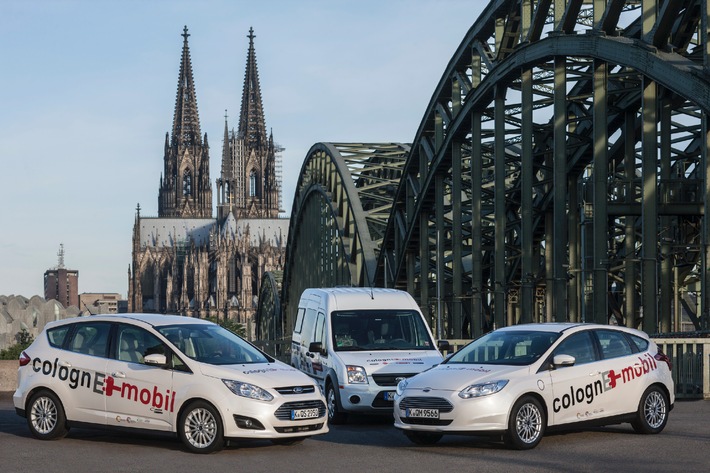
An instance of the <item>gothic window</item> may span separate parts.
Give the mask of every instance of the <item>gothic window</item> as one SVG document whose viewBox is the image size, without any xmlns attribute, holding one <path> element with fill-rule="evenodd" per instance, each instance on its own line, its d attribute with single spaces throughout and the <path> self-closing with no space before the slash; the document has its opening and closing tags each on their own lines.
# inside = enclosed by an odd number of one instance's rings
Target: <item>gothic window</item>
<svg viewBox="0 0 710 473">
<path fill-rule="evenodd" d="M 252 170 L 250 173 L 249 182 L 249 196 L 251 197 L 255 197 L 257 193 L 257 188 L 256 175 L 255 171 Z"/>
<path fill-rule="evenodd" d="M 192 195 L 192 180 L 191 171 L 188 169 L 186 169 L 183 176 L 183 194 L 184 196 L 188 196 Z"/>
</svg>

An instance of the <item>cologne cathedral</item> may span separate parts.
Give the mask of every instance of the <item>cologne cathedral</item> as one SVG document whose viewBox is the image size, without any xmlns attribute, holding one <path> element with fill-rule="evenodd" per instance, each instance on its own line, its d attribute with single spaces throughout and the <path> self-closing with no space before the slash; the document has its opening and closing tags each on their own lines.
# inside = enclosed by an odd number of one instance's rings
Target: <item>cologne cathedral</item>
<svg viewBox="0 0 710 473">
<path fill-rule="evenodd" d="M 279 217 L 281 198 L 281 175 L 277 159 L 281 150 L 266 129 L 254 45 L 253 28 L 248 32 L 249 44 L 241 107 L 237 131 L 231 130 L 225 116 L 221 171 L 216 183 L 217 203 L 216 220 L 212 214 L 213 192 L 209 171 L 209 146 L 206 134 L 201 133 L 188 41 L 189 35 L 185 26 L 172 131 L 166 134 L 164 149 L 164 169 L 158 190 L 158 217 L 144 217 L 137 206 L 133 233 L 132 264 L 129 268 L 129 311 L 142 312 L 178 313 L 191 316 L 229 318 L 248 325 L 256 312 L 261 277 L 267 272 L 282 271 L 289 221 Z"/>
</svg>

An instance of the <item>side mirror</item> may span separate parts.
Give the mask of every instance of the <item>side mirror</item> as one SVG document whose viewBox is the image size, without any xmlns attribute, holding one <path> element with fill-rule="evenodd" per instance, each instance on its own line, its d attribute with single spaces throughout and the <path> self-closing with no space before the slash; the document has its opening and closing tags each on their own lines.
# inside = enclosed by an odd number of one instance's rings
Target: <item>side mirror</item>
<svg viewBox="0 0 710 473">
<path fill-rule="evenodd" d="M 148 365 L 153 366 L 163 367 L 167 365 L 167 357 L 163 354 L 154 353 L 144 357 L 144 363 Z"/>
<path fill-rule="evenodd" d="M 452 350 L 452 346 L 450 344 L 447 340 L 438 340 L 437 343 L 437 347 L 440 352 L 444 351 L 448 352 Z"/>
<path fill-rule="evenodd" d="M 322 342 L 311 342 L 308 347 L 308 351 L 312 353 L 318 353 L 322 355 L 324 354 L 323 349 Z"/>
<path fill-rule="evenodd" d="M 576 361 L 575 357 L 570 355 L 564 354 L 554 355 L 552 363 L 555 368 L 560 367 L 565 367 L 574 365 Z"/>
</svg>

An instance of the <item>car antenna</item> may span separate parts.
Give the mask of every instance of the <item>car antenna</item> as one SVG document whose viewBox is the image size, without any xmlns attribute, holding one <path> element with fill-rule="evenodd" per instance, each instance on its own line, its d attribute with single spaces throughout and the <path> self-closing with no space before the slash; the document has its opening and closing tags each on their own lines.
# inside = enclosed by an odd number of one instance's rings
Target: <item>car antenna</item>
<svg viewBox="0 0 710 473">
<path fill-rule="evenodd" d="M 89 313 L 89 315 L 94 315 L 89 308 L 85 302 L 83 302 L 84 305 L 86 309 Z"/>
</svg>

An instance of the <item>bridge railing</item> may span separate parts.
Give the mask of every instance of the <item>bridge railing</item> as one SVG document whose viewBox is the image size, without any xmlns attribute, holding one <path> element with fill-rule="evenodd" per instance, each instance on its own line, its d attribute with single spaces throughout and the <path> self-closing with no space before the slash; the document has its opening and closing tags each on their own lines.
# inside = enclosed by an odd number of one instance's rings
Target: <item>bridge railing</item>
<svg viewBox="0 0 710 473">
<path fill-rule="evenodd" d="M 287 364 L 290 364 L 291 358 L 291 338 L 289 337 L 278 340 L 267 340 L 251 341 L 251 343 L 272 357 Z"/>
<path fill-rule="evenodd" d="M 654 338 L 653 340 L 670 359 L 673 367 L 672 372 L 676 390 L 676 397 L 683 399 L 702 398 L 710 401 L 710 338 Z"/>
</svg>

